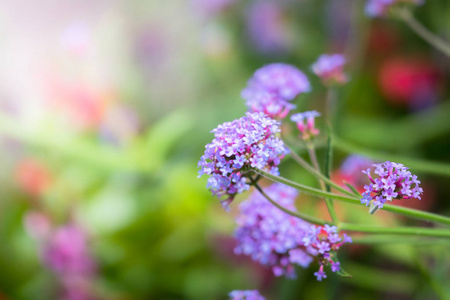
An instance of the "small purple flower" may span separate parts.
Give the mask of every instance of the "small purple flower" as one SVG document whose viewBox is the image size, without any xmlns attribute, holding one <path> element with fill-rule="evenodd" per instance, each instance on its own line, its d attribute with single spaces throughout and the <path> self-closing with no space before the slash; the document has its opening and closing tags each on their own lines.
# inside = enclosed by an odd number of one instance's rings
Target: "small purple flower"
<svg viewBox="0 0 450 300">
<path fill-rule="evenodd" d="M 318 281 L 322 281 L 322 279 L 325 279 L 327 277 L 325 272 L 323 270 L 323 266 L 320 266 L 319 271 L 314 273 L 314 276 L 316 276 Z"/>
<path fill-rule="evenodd" d="M 319 129 L 315 128 L 315 118 L 321 116 L 319 115 L 321 114 L 316 111 L 305 111 L 307 112 L 299 113 L 295 114 L 291 116 L 291 121 L 296 122 L 298 128 L 301 134 L 301 138 L 304 140 L 307 140 L 319 134 L 320 133 Z"/>
<path fill-rule="evenodd" d="M 269 117 L 276 118 L 284 118 L 295 106 L 289 102 L 302 93 L 310 91 L 310 84 L 306 76 L 299 70 L 293 66 L 287 64 L 277 63 L 273 63 L 265 66 L 257 70 L 249 81 L 246 88 L 242 91 L 241 96 L 246 100 L 246 104 L 251 112 L 265 112 Z"/>
<path fill-rule="evenodd" d="M 328 85 L 331 84 L 345 84 L 348 80 L 347 75 L 343 72 L 343 68 L 346 62 L 346 60 L 344 56 L 340 54 L 331 54 L 333 55 L 322 54 L 318 59 L 312 66 L 312 70 L 315 74 L 321 78 L 324 83 Z"/>
<path fill-rule="evenodd" d="M 417 178 L 417 176 L 412 174 L 408 169 L 401 164 L 393 163 L 388 161 L 381 164 L 374 164 L 375 172 L 379 177 L 374 179 L 370 175 L 370 169 L 362 172 L 367 174 L 372 183 L 364 187 L 365 191 L 362 195 L 361 203 L 367 206 L 373 201 L 373 205 L 381 209 L 387 201 L 392 201 L 395 199 L 405 199 L 416 198 L 420 199 L 420 195 L 424 191 L 419 186 L 420 182 Z"/>
<path fill-rule="evenodd" d="M 211 143 L 206 145 L 206 149 L 198 164 L 199 168 L 199 177 L 206 174 L 210 176 L 207 182 L 207 188 L 210 188 L 213 194 L 220 198 L 226 197 L 221 203 L 227 208 L 230 202 L 234 199 L 235 195 L 249 189 L 249 185 L 246 182 L 246 172 L 253 168 L 264 169 L 274 174 L 278 174 L 277 166 L 286 152 L 283 142 L 274 135 L 280 131 L 278 127 L 279 123 L 263 114 L 264 113 L 247 113 L 246 116 L 236 120 L 222 124 L 212 131 L 216 136 Z"/>
<path fill-rule="evenodd" d="M 327 252 L 331 250 L 330 245 L 328 242 L 323 241 L 317 244 L 317 246 L 318 250 L 320 254 L 325 254 L 325 252 Z"/>
<path fill-rule="evenodd" d="M 383 16 L 387 15 L 391 7 L 395 5 L 403 3 L 417 5 L 422 5 L 424 2 L 424 0 L 369 0 L 366 4 L 365 10 L 366 14 L 370 17 L 376 17 Z"/>
<path fill-rule="evenodd" d="M 352 243 L 352 238 L 346 234 L 344 232 L 343 237 L 343 242 L 346 243 Z"/>
<path fill-rule="evenodd" d="M 257 290 L 235 290 L 229 293 L 230 300 L 264 300 L 266 299 L 262 296 L 260 294 Z"/>
<path fill-rule="evenodd" d="M 335 226 L 331 226 L 327 224 L 325 224 L 325 227 L 324 225 L 323 230 L 329 234 L 337 233 L 337 227 Z"/>
<path fill-rule="evenodd" d="M 333 262 L 331 266 L 332 273 L 333 272 L 338 272 L 340 269 L 340 262 Z"/>
</svg>

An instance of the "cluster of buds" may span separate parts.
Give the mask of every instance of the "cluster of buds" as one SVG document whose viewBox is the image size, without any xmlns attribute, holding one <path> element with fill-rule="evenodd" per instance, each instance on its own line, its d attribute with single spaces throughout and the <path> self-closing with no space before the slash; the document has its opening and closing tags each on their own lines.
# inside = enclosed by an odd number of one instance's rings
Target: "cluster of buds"
<svg viewBox="0 0 450 300">
<path fill-rule="evenodd" d="M 318 281 L 321 281 L 327 277 L 323 267 L 330 265 L 332 272 L 338 272 L 341 270 L 340 263 L 337 259 L 336 252 L 344 243 L 351 243 L 353 239 L 344 233 L 341 237 L 338 233 L 337 227 L 327 225 L 323 226 L 318 226 L 312 225 L 309 230 L 302 239 L 305 247 L 307 247 L 309 253 L 313 255 L 317 256 L 319 265 L 320 266 L 318 271 L 314 273 Z"/>
<path fill-rule="evenodd" d="M 321 116 L 319 115 L 321 114 L 316 111 L 305 111 L 307 112 L 299 113 L 295 114 L 291 116 L 291 121 L 296 122 L 298 130 L 300 131 L 300 138 L 303 140 L 309 140 L 320 133 L 319 129 L 315 128 L 315 118 Z"/>
<path fill-rule="evenodd" d="M 330 55 L 322 54 L 318 59 L 312 66 L 312 70 L 316 75 L 320 77 L 325 85 L 340 84 L 345 84 L 348 80 L 347 75 L 344 73 L 343 68 L 346 62 L 346 60 L 344 56 L 340 54 L 334 54 Z"/>
</svg>

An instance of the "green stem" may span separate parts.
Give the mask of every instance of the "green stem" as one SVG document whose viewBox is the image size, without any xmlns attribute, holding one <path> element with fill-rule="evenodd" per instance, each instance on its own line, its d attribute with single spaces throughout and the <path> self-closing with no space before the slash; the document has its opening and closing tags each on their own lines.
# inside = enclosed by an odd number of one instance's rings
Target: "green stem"
<svg viewBox="0 0 450 300">
<path fill-rule="evenodd" d="M 253 186 L 272 204 L 284 212 L 290 215 L 304 220 L 314 224 L 320 225 L 331 224 L 331 222 L 328 222 L 324 220 L 299 212 L 295 212 L 288 209 L 282 206 L 269 197 L 263 190 L 256 182 L 253 182 Z"/>
<path fill-rule="evenodd" d="M 415 237 L 399 235 L 387 235 L 376 234 L 372 235 L 369 235 L 352 237 L 352 244 L 370 244 L 372 245 L 377 244 L 381 245 L 386 244 L 406 244 L 422 246 L 435 245 L 450 245 L 450 240 L 442 239 L 429 238 L 419 237 Z"/>
<path fill-rule="evenodd" d="M 320 173 L 320 168 L 315 151 L 314 146 L 312 143 L 308 143 L 307 148 L 310 158 L 315 170 L 319 173 Z M 335 211 L 334 206 L 331 199 L 327 198 L 325 198 L 325 202 L 330 216 L 333 222 L 334 223 L 338 223 L 339 221 Z M 318 179 L 319 182 L 322 190 L 326 192 L 326 187 L 324 181 L 320 179 Z"/>
<path fill-rule="evenodd" d="M 418 21 L 414 17 L 410 11 L 405 9 L 406 10 L 399 11 L 399 16 L 410 28 L 414 32 L 436 49 L 441 51 L 446 55 L 450 57 L 450 44 L 434 34 L 426 28 Z"/>
<path fill-rule="evenodd" d="M 354 196 L 349 196 L 339 195 L 323 191 L 300 184 L 289 180 L 282 177 L 276 176 L 267 172 L 263 170 L 257 169 L 252 169 L 254 173 L 261 175 L 274 181 L 282 183 L 297 189 L 303 192 L 321 197 L 334 199 L 339 201 L 353 204 L 357 205 L 361 205 L 359 197 Z M 443 216 L 427 212 L 412 209 L 393 205 L 386 204 L 383 206 L 383 210 L 407 216 L 416 219 L 439 223 L 447 225 L 450 225 L 450 218 Z"/>
<path fill-rule="evenodd" d="M 383 227 L 371 225 L 354 224 L 346 223 L 340 223 L 337 227 L 341 230 L 362 232 L 378 234 L 389 234 L 412 235 L 420 236 L 437 237 L 441 237 L 450 238 L 450 230 L 448 229 L 427 228 L 415 227 Z"/>
<path fill-rule="evenodd" d="M 385 153 L 365 148 L 343 140 L 335 136 L 334 137 L 334 143 L 335 147 L 342 151 L 346 153 L 358 153 L 367 157 L 374 159 L 383 161 L 386 160 L 401 162 L 411 168 L 419 172 L 423 172 L 440 175 L 446 176 L 450 176 L 450 165 L 440 162 L 435 162 L 424 160 L 419 159 L 415 159 L 404 157 L 393 154 Z"/>
<path fill-rule="evenodd" d="M 319 172 L 317 171 L 311 166 L 302 158 L 291 148 L 288 147 L 291 156 L 294 160 L 295 161 L 313 175 L 325 182 L 327 184 L 331 186 L 338 191 L 342 193 L 350 196 L 354 196 L 354 194 L 342 187 L 332 181 Z"/>
</svg>

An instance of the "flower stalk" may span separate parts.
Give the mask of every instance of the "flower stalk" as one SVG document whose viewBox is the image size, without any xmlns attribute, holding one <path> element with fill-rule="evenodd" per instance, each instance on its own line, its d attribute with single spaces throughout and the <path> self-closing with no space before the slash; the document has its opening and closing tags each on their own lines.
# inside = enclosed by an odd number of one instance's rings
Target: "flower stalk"
<svg viewBox="0 0 450 300">
<path fill-rule="evenodd" d="M 440 51 L 449 57 L 450 57 L 450 44 L 434 34 L 425 27 L 416 19 L 414 17 L 410 11 L 405 9 L 398 12 L 398 16 L 408 25 L 408 27 L 429 44 L 436 49 Z"/>
<path fill-rule="evenodd" d="M 297 189 L 303 192 L 313 195 L 326 198 L 326 197 L 343 202 L 359 205 L 361 205 L 360 198 L 355 196 L 356 195 L 350 196 L 340 195 L 323 191 L 300 184 L 287 179 L 282 177 L 276 176 L 267 172 L 263 170 L 257 169 L 252 169 L 252 171 L 256 173 L 274 181 L 282 183 Z M 450 218 L 436 214 L 413 209 L 397 206 L 387 204 L 382 207 L 383 210 L 407 216 L 416 219 L 448 225 L 450 225 Z"/>
</svg>

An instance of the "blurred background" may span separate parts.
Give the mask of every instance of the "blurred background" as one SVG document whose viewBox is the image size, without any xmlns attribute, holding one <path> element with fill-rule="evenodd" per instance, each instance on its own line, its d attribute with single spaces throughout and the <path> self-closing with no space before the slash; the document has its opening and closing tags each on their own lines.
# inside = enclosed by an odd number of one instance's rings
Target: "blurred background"
<svg viewBox="0 0 450 300">
<path fill-rule="evenodd" d="M 323 283 L 315 281 L 316 264 L 298 271 L 297 280 L 278 278 L 246 257 L 233 255 L 235 218 L 238 203 L 249 195 L 241 195 L 233 202 L 231 213 L 226 213 L 206 188 L 206 178 L 197 179 L 197 163 L 212 135 L 210 131 L 219 124 L 241 117 L 247 109 L 239 93 L 255 70 L 272 61 L 294 64 L 308 75 L 313 91 L 294 100 L 300 111 L 315 109 L 323 112 L 326 91 L 309 67 L 322 53 L 345 53 L 349 62 L 346 69 L 351 81 L 337 90 L 337 111 L 333 126 L 336 135 L 333 177 L 341 184 L 344 179 L 360 187 L 364 185 L 349 155 L 360 154 L 376 161 L 392 160 L 404 163 L 421 179 L 425 191 L 422 200 L 410 200 L 404 205 L 449 215 L 450 114 L 449 89 L 450 59 L 426 44 L 401 22 L 387 18 L 369 19 L 364 14 L 364 0 L 202 0 L 138 1 L 2 0 L 0 12 L 0 158 L 0 299 L 171 299 L 227 299 L 228 292 L 235 289 L 259 289 L 268 300 L 310 299 L 439 299 L 449 295 L 450 260 L 447 243 L 430 243 L 424 246 L 400 244 L 350 245 L 342 248 L 341 265 L 354 277 L 340 278 L 331 273 Z M 415 15 L 430 30 L 445 38 L 450 38 L 450 1 L 433 0 L 416 9 Z M 338 205 L 338 214 L 342 219 L 387 225 L 401 224 L 431 226 L 380 212 L 369 219 L 366 208 Z M 318 183 L 287 157 L 280 167 L 283 176 L 314 186 Z M 301 195 L 298 200 L 299 209 L 326 217 L 326 210 L 321 202 Z"/>
</svg>

